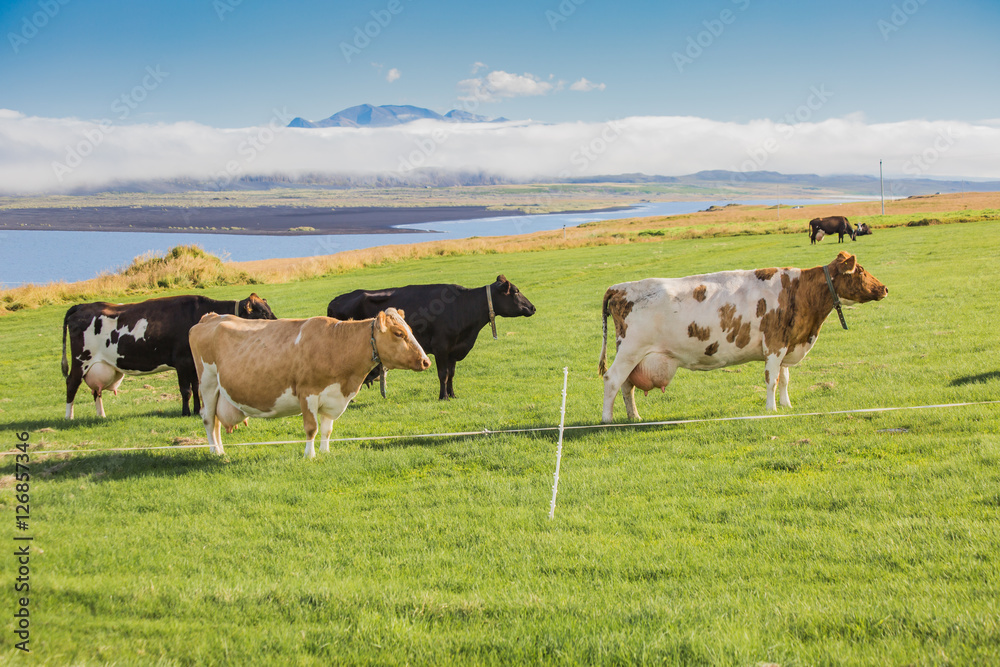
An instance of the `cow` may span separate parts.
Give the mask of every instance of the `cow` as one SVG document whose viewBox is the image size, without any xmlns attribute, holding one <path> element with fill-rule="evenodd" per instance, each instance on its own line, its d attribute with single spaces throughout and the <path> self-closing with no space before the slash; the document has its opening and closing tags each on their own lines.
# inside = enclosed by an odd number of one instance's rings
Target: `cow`
<svg viewBox="0 0 1000 667">
<path fill-rule="evenodd" d="M 453 284 L 414 285 L 380 290 L 357 290 L 334 298 L 328 305 L 327 316 L 342 319 L 359 319 L 371 317 L 381 309 L 389 307 L 404 309 L 409 313 L 408 321 L 418 342 L 430 353 L 434 355 L 439 379 L 439 400 L 455 398 L 453 386 L 456 363 L 466 358 L 476 342 L 479 331 L 488 324 L 493 323 L 495 315 L 506 317 L 533 316 L 536 307 L 501 273 L 493 284 L 477 288 L 468 288 Z M 378 377 L 380 369 L 376 368 L 366 380 L 366 384 Z"/>
<path fill-rule="evenodd" d="M 101 394 L 110 389 L 116 394 L 124 376 L 154 373 L 172 368 L 177 371 L 182 403 L 182 416 L 190 416 L 189 399 L 193 395 L 195 414 L 200 410 L 196 374 L 188 343 L 188 331 L 206 313 L 228 313 L 251 319 L 276 319 L 266 301 L 254 293 L 240 301 L 220 301 L 197 295 L 187 295 L 158 298 L 131 304 L 114 304 L 101 302 L 73 305 L 64 316 L 62 369 L 67 388 L 66 419 L 74 419 L 74 399 L 81 382 L 85 382 L 92 392 L 98 417 L 106 417 Z M 67 361 L 66 350 L 68 332 L 72 362 Z"/>
<path fill-rule="evenodd" d="M 871 235 L 872 233 L 870 226 L 866 223 L 860 223 L 856 228 L 855 237 L 867 235 Z"/>
<path fill-rule="evenodd" d="M 221 426 L 229 427 L 248 416 L 270 418 L 302 414 L 307 439 L 305 458 L 315 458 L 314 442 L 318 426 L 321 437 L 320 452 L 328 452 L 333 422 L 343 413 L 371 370 L 380 362 L 388 368 L 402 368 L 420 371 L 430 368 L 430 362 L 404 319 L 404 312 L 389 308 L 372 318 L 358 321 L 342 321 L 325 317 L 268 321 L 249 321 L 226 315 L 207 314 L 190 331 L 190 344 L 204 405 L 202 415 L 211 452 L 222 455 Z"/>
<path fill-rule="evenodd" d="M 839 243 L 842 243 L 845 235 L 849 235 L 852 241 L 856 241 L 857 231 L 850 224 L 847 218 L 843 216 L 831 216 L 829 217 L 812 219 L 809 224 L 810 228 L 810 237 L 811 245 L 822 239 L 824 235 L 838 234 Z"/>
<path fill-rule="evenodd" d="M 792 407 L 788 395 L 788 368 L 799 363 L 814 345 L 824 321 L 837 304 L 830 286 L 841 302 L 851 304 L 882 300 L 889 289 L 859 265 L 855 256 L 841 251 L 832 263 L 808 269 L 790 268 L 766 268 L 748 271 L 729 271 L 671 279 L 654 278 L 614 285 L 607 290 L 603 303 L 604 340 L 598 366 L 604 380 L 603 422 L 613 422 L 613 401 L 621 388 L 628 418 L 640 420 L 634 401 L 634 387 L 647 392 L 655 387 L 665 390 L 678 368 L 710 370 L 753 361 L 765 362 L 764 378 L 767 389 L 767 411 L 776 410 L 775 389 L 780 389 L 781 406 Z M 618 352 L 610 369 L 606 367 L 607 339 L 607 316 L 613 317 Z M 829 271 L 830 285 L 824 272 Z"/>
</svg>

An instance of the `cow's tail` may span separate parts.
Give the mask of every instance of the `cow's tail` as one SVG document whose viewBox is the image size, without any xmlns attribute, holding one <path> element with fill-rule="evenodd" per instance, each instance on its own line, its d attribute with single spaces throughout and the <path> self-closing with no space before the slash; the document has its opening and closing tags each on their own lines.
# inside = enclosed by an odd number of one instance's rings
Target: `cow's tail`
<svg viewBox="0 0 1000 667">
<path fill-rule="evenodd" d="M 608 332 L 607 323 L 607 319 L 609 315 L 609 302 L 611 295 L 611 290 L 607 290 L 603 302 L 602 313 L 603 342 L 599 362 L 599 374 L 603 376 L 607 370 L 606 362 L 607 354 L 607 336 Z"/>
<path fill-rule="evenodd" d="M 66 340 L 67 336 L 68 320 L 75 308 L 70 308 L 67 312 L 64 318 L 62 345 L 62 354 L 61 369 L 64 377 L 68 377 L 69 372 L 69 368 L 66 351 Z"/>
</svg>

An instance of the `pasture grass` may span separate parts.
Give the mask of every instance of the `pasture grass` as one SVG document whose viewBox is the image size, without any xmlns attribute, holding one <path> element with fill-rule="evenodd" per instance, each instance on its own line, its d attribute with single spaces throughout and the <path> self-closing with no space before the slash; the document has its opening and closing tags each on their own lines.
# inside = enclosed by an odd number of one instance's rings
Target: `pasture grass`
<svg viewBox="0 0 1000 667">
<path fill-rule="evenodd" d="M 1000 405 L 567 431 L 555 520 L 547 519 L 555 459 L 554 433 L 339 443 L 313 461 L 302 460 L 302 445 L 234 447 L 234 442 L 300 439 L 301 419 L 255 420 L 228 437 L 225 458 L 196 450 L 32 456 L 32 655 L 12 648 L 14 559 L 0 558 L 5 659 L 16 664 L 729 664 L 734 665 L 987 664 L 1000 662 L 1000 469 Z M 597 424 L 604 390 L 595 370 L 601 342 L 600 307 L 605 287 L 626 280 L 768 266 L 817 266 L 847 248 L 891 290 L 885 301 L 846 308 L 848 332 L 832 316 L 808 358 L 791 370 L 791 413 L 1000 400 L 1000 245 L 993 222 L 958 225 L 892 228 L 844 245 L 783 235 L 700 238 L 498 255 L 429 257 L 301 282 L 254 286 L 280 317 L 320 315 L 331 297 L 353 289 L 440 281 L 482 286 L 504 272 L 539 308 L 534 318 L 498 319 L 499 342 L 486 332 L 457 372 L 455 401 L 438 402 L 436 373 L 390 372 L 388 400 L 364 389 L 334 427 L 335 438 L 557 425 L 563 366 L 570 367 L 567 424 Z M 0 416 L 9 444 L 22 429 L 47 450 L 167 445 L 205 437 L 198 418 L 181 418 L 174 374 L 125 379 L 119 397 L 105 397 L 109 419 L 98 420 L 84 391 L 78 397 L 75 422 L 63 422 L 64 383 L 59 370 L 62 307 L 49 306 L 0 318 L 5 353 L 0 358 Z M 762 363 L 706 373 L 680 371 L 666 392 L 636 398 L 644 420 L 703 419 L 764 414 Z M 14 533 L 13 463 L 0 461 L 0 505 Z M 245 298 L 249 288 L 229 285 L 201 290 L 214 298 Z"/>
</svg>

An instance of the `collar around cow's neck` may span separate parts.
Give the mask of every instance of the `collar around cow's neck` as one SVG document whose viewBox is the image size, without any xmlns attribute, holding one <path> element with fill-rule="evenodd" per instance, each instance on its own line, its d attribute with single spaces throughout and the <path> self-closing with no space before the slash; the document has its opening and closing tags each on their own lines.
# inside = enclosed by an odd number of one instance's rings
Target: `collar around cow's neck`
<svg viewBox="0 0 1000 667">
<path fill-rule="evenodd" d="M 486 285 L 486 292 L 488 307 L 490 324 L 492 329 L 493 338 L 497 340 L 497 332 L 495 322 L 495 315 L 493 307 L 491 292 L 491 285 Z"/>
<path fill-rule="evenodd" d="M 829 290 L 833 298 L 834 304 L 843 328 L 846 330 L 848 329 L 841 307 L 841 303 L 839 297 L 834 288 L 828 265 L 823 265 L 823 270 Z"/>
<path fill-rule="evenodd" d="M 377 316 L 372 320 L 370 340 L 372 351 L 372 361 L 376 363 L 380 369 L 379 375 L 380 389 L 382 397 L 386 398 L 386 373 L 385 368 L 381 361 L 380 357 L 378 353 L 375 338 L 375 326 L 378 318 Z"/>
</svg>

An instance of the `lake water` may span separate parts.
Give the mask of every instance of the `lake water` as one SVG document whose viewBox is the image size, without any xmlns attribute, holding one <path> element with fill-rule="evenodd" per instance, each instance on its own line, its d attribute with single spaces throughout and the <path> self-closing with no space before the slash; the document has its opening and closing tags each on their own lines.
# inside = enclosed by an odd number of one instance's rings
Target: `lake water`
<svg viewBox="0 0 1000 667">
<path fill-rule="evenodd" d="M 88 279 L 126 266 L 136 257 L 148 252 L 163 253 L 177 245 L 195 244 L 216 255 L 234 261 L 316 256 L 383 245 L 405 244 L 447 239 L 521 234 L 572 227 L 588 222 L 634 217 L 684 214 L 730 203 L 762 204 L 770 201 L 717 201 L 643 203 L 626 210 L 498 217 L 459 221 L 433 222 L 401 226 L 401 229 L 428 230 L 436 233 L 362 234 L 295 236 L 274 236 L 186 233 L 25 231 L 0 230 L 0 286 L 10 287 L 26 283 L 44 283 L 61 280 L 70 282 Z M 845 200 L 811 200 L 783 200 L 782 206 L 840 202 Z"/>
</svg>

